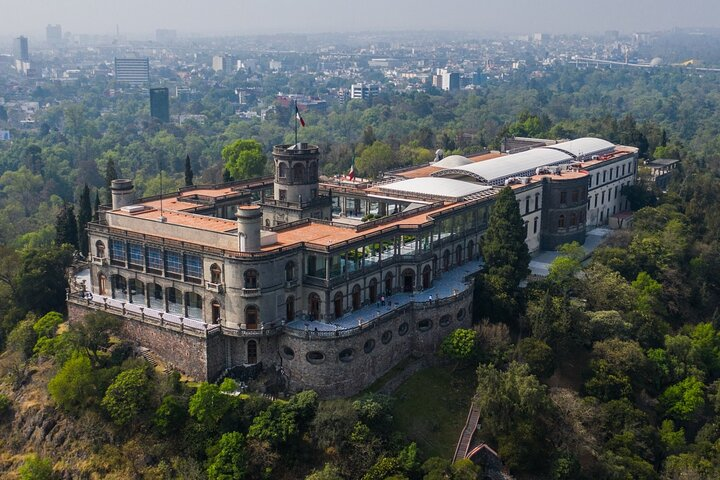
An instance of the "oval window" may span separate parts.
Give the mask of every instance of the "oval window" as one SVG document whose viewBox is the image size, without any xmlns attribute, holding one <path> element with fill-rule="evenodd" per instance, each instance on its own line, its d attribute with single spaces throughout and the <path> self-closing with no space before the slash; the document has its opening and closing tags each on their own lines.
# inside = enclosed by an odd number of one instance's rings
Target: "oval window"
<svg viewBox="0 0 720 480">
<path fill-rule="evenodd" d="M 441 317 L 439 321 L 440 326 L 444 327 L 450 324 L 451 322 L 451 316 L 449 315 L 445 315 Z"/>
<path fill-rule="evenodd" d="M 433 325 L 431 319 L 427 318 L 422 320 L 418 322 L 418 327 L 417 325 L 418 330 L 423 332 L 431 329 Z"/>
<path fill-rule="evenodd" d="M 364 347 L 364 352 L 368 354 L 374 350 L 375 346 L 375 340 L 371 339 L 370 339 L 365 342 Z"/>
<path fill-rule="evenodd" d="M 286 359 L 291 360 L 294 358 L 294 353 L 293 349 L 288 346 L 284 346 L 282 350 L 283 355 Z"/>
<path fill-rule="evenodd" d="M 407 322 L 403 322 L 398 328 L 398 332 L 399 336 L 404 336 L 409 330 L 409 326 Z"/>
<path fill-rule="evenodd" d="M 464 318 L 465 314 L 465 310 L 463 309 L 462 309 L 458 311 L 456 317 L 458 321 L 462 321 Z"/>
<path fill-rule="evenodd" d="M 352 361 L 353 359 L 354 353 L 353 349 L 349 348 L 343 350 L 339 353 L 339 357 L 338 357 L 341 362 L 347 363 Z"/>
<path fill-rule="evenodd" d="M 322 363 L 325 359 L 325 355 L 321 352 L 317 351 L 311 351 L 306 354 L 306 358 L 309 363 L 316 364 Z"/>
<path fill-rule="evenodd" d="M 381 341 L 383 344 L 387 344 L 391 341 L 392 337 L 392 332 L 389 330 L 387 330 L 382 334 Z"/>
</svg>

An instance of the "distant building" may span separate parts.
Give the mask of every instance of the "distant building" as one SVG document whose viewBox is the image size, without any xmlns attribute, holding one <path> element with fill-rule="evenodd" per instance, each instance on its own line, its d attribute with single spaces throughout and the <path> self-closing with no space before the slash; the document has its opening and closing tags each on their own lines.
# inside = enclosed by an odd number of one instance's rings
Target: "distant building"
<svg viewBox="0 0 720 480">
<path fill-rule="evenodd" d="M 375 97 L 379 94 L 380 89 L 379 85 L 375 84 L 356 83 L 356 84 L 351 85 L 350 96 L 351 99 L 369 99 Z"/>
<path fill-rule="evenodd" d="M 29 55 L 28 38 L 24 36 L 20 36 L 14 39 L 14 55 L 17 60 L 24 62 L 29 62 Z"/>
<path fill-rule="evenodd" d="M 6 130 L 0 130 L 0 141 L 8 141 L 12 138 L 11 137 L 10 131 Z"/>
<path fill-rule="evenodd" d="M 60 24 L 48 24 L 46 28 L 46 39 L 47 43 L 53 45 L 59 45 L 62 41 L 62 29 Z"/>
<path fill-rule="evenodd" d="M 278 60 L 270 60 L 269 63 L 269 69 L 273 71 L 278 71 L 282 69 L 282 62 Z"/>
<path fill-rule="evenodd" d="M 371 68 L 393 68 L 398 67 L 400 63 L 397 59 L 389 58 L 374 58 L 368 61 L 368 66 Z"/>
<path fill-rule="evenodd" d="M 170 119 L 169 114 L 169 92 L 168 88 L 163 87 L 161 88 L 150 88 L 150 103 L 151 117 L 167 123 Z"/>
<path fill-rule="evenodd" d="M 176 30 L 170 29 L 156 29 L 156 41 L 160 43 L 171 43 L 177 39 L 177 34 Z"/>
<path fill-rule="evenodd" d="M 232 70 L 233 63 L 233 59 L 228 55 L 219 55 L 213 57 L 212 64 L 212 69 L 217 72 L 221 71 L 228 72 Z"/>
<path fill-rule="evenodd" d="M 145 58 L 115 58 L 115 78 L 116 82 L 120 82 L 138 85 L 139 84 L 146 84 L 150 82 L 149 71 L 149 60 L 146 56 Z"/>
<path fill-rule="evenodd" d="M 440 89 L 447 91 L 454 91 L 460 89 L 460 74 L 456 72 L 451 72 L 446 69 L 438 69 L 436 73 L 433 77 L 433 86 Z"/>
<path fill-rule="evenodd" d="M 659 188 L 663 190 L 667 189 L 668 185 L 675 174 L 677 174 L 677 168 L 679 164 L 679 160 L 673 159 L 657 159 L 645 163 L 646 166 L 650 168 L 651 177 L 657 186 Z"/>
</svg>

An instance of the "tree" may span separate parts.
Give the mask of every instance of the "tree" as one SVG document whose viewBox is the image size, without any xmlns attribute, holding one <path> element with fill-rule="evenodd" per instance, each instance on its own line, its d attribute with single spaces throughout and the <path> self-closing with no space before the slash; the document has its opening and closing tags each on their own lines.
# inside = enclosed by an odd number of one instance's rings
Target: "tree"
<svg viewBox="0 0 720 480">
<path fill-rule="evenodd" d="M 298 435 L 299 431 L 295 413 L 288 405 L 287 402 L 275 401 L 265 410 L 255 417 L 248 431 L 248 437 L 257 439 L 268 442 L 276 448 L 287 443 Z"/>
<path fill-rule="evenodd" d="M 339 468 L 329 463 L 326 463 L 322 470 L 317 470 L 305 478 L 305 480 L 343 480 L 343 477 L 340 472 Z"/>
<path fill-rule="evenodd" d="M 351 402 L 342 399 L 325 401 L 320 403 L 312 423 L 313 436 L 317 443 L 318 447 L 324 450 L 332 447 L 338 450 L 342 449 L 347 441 L 354 427 L 358 420 L 358 416 Z"/>
<path fill-rule="evenodd" d="M 194 174 L 192 168 L 189 153 L 187 156 L 186 154 L 185 165 L 185 186 L 192 186 L 193 184 L 193 180 Z"/>
<path fill-rule="evenodd" d="M 51 480 L 53 477 L 53 471 L 52 464 L 49 459 L 42 458 L 37 454 L 33 452 L 25 461 L 18 471 L 21 480 Z"/>
<path fill-rule="evenodd" d="M 374 179 L 380 172 L 384 172 L 393 165 L 393 153 L 391 147 L 387 144 L 381 141 L 375 141 L 373 144 L 363 149 L 361 154 L 356 160 L 356 167 L 363 175 Z"/>
<path fill-rule="evenodd" d="M 226 146 L 222 149 L 222 157 L 225 162 L 225 168 L 235 180 L 242 180 L 259 176 L 264 172 L 267 162 L 260 143 L 254 140 L 238 140 L 233 143 Z"/>
<path fill-rule="evenodd" d="M 93 373 L 92 366 L 88 357 L 80 354 L 76 354 L 63 365 L 56 375 L 52 378 L 48 384 L 48 390 L 51 396 L 58 406 L 64 410 L 72 413 L 76 413 L 88 404 L 93 401 L 97 392 L 95 379 Z"/>
<path fill-rule="evenodd" d="M 119 174 L 116 169 L 114 160 L 111 156 L 107 161 L 104 178 L 107 191 L 107 196 L 106 201 L 108 204 L 112 202 L 112 196 L 111 189 L 112 181 L 118 179 Z"/>
<path fill-rule="evenodd" d="M 172 395 L 168 395 L 162 398 L 161 404 L 157 409 L 154 416 L 153 423 L 161 435 L 168 435 L 179 430 L 182 426 L 187 414 L 187 407 L 181 404 L 177 397 Z"/>
<path fill-rule="evenodd" d="M 474 330 L 461 328 L 455 330 L 445 337 L 440 347 L 441 354 L 449 358 L 456 360 L 458 363 L 469 359 L 473 356 L 477 334 Z"/>
<path fill-rule="evenodd" d="M 50 246 L 43 248 L 30 248 L 23 251 L 21 268 L 15 279 L 16 288 L 14 297 L 18 306 L 26 311 L 33 311 L 41 315 L 51 311 L 64 311 L 67 282 L 65 274 L 66 269 L 72 263 L 72 248 L 65 246 Z"/>
<path fill-rule="evenodd" d="M 96 194 L 94 203 L 93 216 L 93 220 L 98 222 L 99 218 L 100 202 L 99 194 L 99 190 L 96 190 Z"/>
<path fill-rule="evenodd" d="M 34 315 L 29 314 L 26 318 L 18 323 L 8 335 L 7 342 L 8 349 L 19 353 L 23 361 L 29 358 L 32 354 L 34 346 L 37 340 L 38 336 L 33 328 L 34 323 L 36 322 Z"/>
<path fill-rule="evenodd" d="M 484 283 L 488 286 L 492 296 L 491 300 L 502 313 L 511 314 L 516 308 L 515 304 L 520 282 L 525 279 L 530 272 L 529 267 L 530 257 L 527 245 L 525 241 L 525 228 L 513 190 L 509 187 L 505 187 L 499 193 L 492 208 L 487 229 L 483 241 L 482 251 L 485 263 L 484 272 Z"/>
<path fill-rule="evenodd" d="M 150 382 L 145 367 L 139 367 L 120 372 L 107 389 L 101 404 L 108 413 L 115 424 L 121 427 L 128 424 L 142 411 L 146 408 L 150 392 Z"/>
<path fill-rule="evenodd" d="M 62 314 L 52 311 L 39 318 L 33 325 L 33 329 L 39 338 L 44 337 L 50 338 L 54 336 L 58 326 L 64 321 Z"/>
<path fill-rule="evenodd" d="M 195 393 L 190 399 L 189 406 L 189 412 L 195 419 L 209 427 L 215 427 L 231 406 L 231 397 L 222 393 L 217 385 L 204 382 L 202 382 Z"/>
<path fill-rule="evenodd" d="M 210 480 L 241 480 L 246 477 L 247 471 L 247 457 L 245 449 L 245 440 L 242 434 L 238 432 L 230 432 L 222 435 L 219 441 L 208 449 L 208 459 L 207 475 Z"/>
<path fill-rule="evenodd" d="M 665 414 L 679 421 L 688 421 L 693 419 L 698 414 L 705 405 L 704 392 L 705 385 L 701 381 L 694 377 L 688 377 L 683 380 L 669 387 L 662 393 L 658 399 Z"/>
<path fill-rule="evenodd" d="M 111 334 L 116 333 L 119 329 L 121 324 L 119 319 L 115 316 L 101 311 L 95 311 L 85 315 L 83 321 L 71 324 L 71 332 L 74 342 L 78 348 L 84 349 L 87 354 L 93 361 L 95 365 L 101 364 L 98 352 L 101 348 L 106 348 L 109 344 Z"/>
<path fill-rule="evenodd" d="M 548 378 L 553 374 L 555 367 L 555 362 L 553 350 L 543 341 L 539 339 L 531 337 L 527 337 L 519 341 L 516 348 L 517 356 L 519 361 L 524 362 L 528 364 L 532 373 L 539 377 Z"/>
<path fill-rule="evenodd" d="M 78 226 L 78 236 L 79 234 L 78 242 L 80 253 L 85 256 L 89 254 L 88 246 L 87 224 L 91 221 L 93 216 L 89 188 L 87 184 L 85 184 L 81 195 L 77 220 Z"/>
<path fill-rule="evenodd" d="M 74 207 L 70 204 L 65 204 L 58 214 L 56 224 L 56 244 L 59 245 L 68 244 L 77 249 L 79 248 L 78 241 L 78 227 L 77 220 L 74 213 Z"/>
</svg>

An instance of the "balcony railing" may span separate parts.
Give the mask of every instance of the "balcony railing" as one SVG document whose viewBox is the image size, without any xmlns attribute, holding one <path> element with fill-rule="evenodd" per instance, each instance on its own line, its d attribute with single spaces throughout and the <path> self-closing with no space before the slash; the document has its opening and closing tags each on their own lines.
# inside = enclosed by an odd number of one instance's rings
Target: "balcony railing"
<svg viewBox="0 0 720 480">
<path fill-rule="evenodd" d="M 221 283 L 216 283 L 206 282 L 206 289 L 213 292 L 220 293 L 224 293 L 224 285 Z"/>
</svg>

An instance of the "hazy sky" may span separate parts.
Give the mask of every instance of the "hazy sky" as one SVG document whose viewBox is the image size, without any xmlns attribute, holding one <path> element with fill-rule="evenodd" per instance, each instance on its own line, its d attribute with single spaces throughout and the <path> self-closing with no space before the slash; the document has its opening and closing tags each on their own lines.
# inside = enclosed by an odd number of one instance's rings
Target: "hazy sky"
<svg viewBox="0 0 720 480">
<path fill-rule="evenodd" d="M 601 32 L 610 29 L 623 32 L 664 30 L 676 27 L 720 27 L 720 0 L 353 0 L 11 0 L 0 0 L 0 36 L 39 35 L 44 39 L 44 28 L 49 23 L 60 23 L 65 31 L 76 33 L 111 34 L 118 23 L 121 33 L 132 35 L 145 34 L 150 38 L 157 28 L 177 29 L 179 33 L 251 34 L 286 32 L 338 32 L 368 30 L 458 30 L 482 33 L 493 32 L 528 33 L 532 32 L 555 33 Z"/>
</svg>

